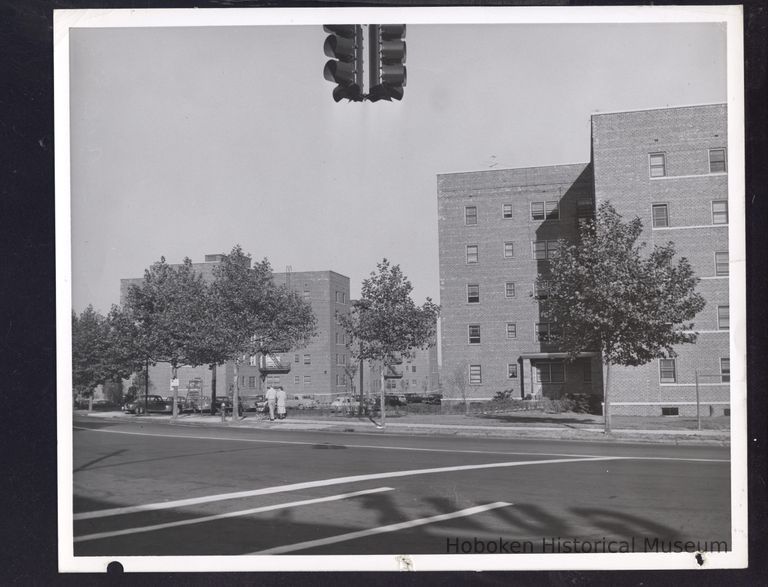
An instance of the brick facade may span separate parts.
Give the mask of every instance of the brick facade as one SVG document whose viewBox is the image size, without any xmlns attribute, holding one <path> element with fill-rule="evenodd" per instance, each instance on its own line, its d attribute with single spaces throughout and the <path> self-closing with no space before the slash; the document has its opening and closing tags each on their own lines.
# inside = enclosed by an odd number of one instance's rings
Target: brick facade
<svg viewBox="0 0 768 587">
<path fill-rule="evenodd" d="M 306 347 L 278 355 L 281 364 L 291 364 L 290 374 L 270 375 L 266 383 L 283 386 L 289 396 L 293 393 L 315 395 L 321 402 L 349 390 L 349 383 L 344 374 L 344 362 L 349 362 L 349 352 L 341 335 L 341 327 L 337 324 L 336 313 L 349 311 L 349 278 L 332 271 L 273 273 L 274 282 L 279 285 L 287 284 L 310 302 L 318 324 L 318 334 Z M 258 366 L 255 360 L 239 365 L 237 386 L 241 397 L 263 393 Z M 203 395 L 211 396 L 212 372 L 207 366 L 194 367 L 183 367 L 178 370 L 179 393 L 183 395 L 192 381 L 197 380 L 201 382 Z M 171 369 L 165 362 L 150 367 L 150 392 L 164 396 L 170 395 Z M 216 396 L 232 395 L 236 385 L 233 364 L 228 363 L 217 368 Z M 221 259 L 221 255 L 206 255 L 206 263 L 193 263 L 193 269 L 207 281 L 213 280 L 213 268 Z M 121 279 L 121 302 L 123 304 L 129 285 L 141 285 L 142 278 Z"/>
<path fill-rule="evenodd" d="M 443 377 L 446 397 L 459 394 L 446 381 L 462 371 L 471 399 L 490 400 L 498 390 L 511 390 L 515 397 L 541 396 L 560 397 L 566 393 L 602 394 L 603 371 L 598 355 L 583 359 L 578 363 L 551 366 L 561 360 L 558 350 L 536 341 L 537 305 L 532 296 L 536 275 L 546 276 L 550 243 L 560 238 L 570 239 L 577 233 L 578 217 L 590 212 L 589 208 L 608 200 L 625 219 L 639 216 L 645 226 L 641 239 L 651 245 L 674 241 L 679 256 L 687 257 L 701 280 L 698 289 L 708 302 L 694 322 L 700 334 L 697 344 L 681 346 L 674 364 L 674 382 L 661 383 L 659 361 L 638 368 L 611 368 L 613 414 L 661 415 L 661 408 L 677 408 L 680 415 L 695 413 L 696 372 L 699 376 L 699 393 L 704 413 L 722 414 L 729 406 L 729 384 L 721 378 L 722 359 L 728 359 L 728 335 L 723 323 L 728 304 L 727 145 L 725 106 L 721 104 L 592 115 L 592 161 L 582 164 L 445 174 L 437 176 L 440 265 Z"/>
</svg>

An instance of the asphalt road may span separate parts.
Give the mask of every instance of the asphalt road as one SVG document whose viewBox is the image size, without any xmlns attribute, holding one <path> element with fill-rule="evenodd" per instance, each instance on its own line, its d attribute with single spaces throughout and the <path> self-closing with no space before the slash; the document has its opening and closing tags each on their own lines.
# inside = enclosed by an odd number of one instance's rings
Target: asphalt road
<svg viewBox="0 0 768 587">
<path fill-rule="evenodd" d="M 579 551 L 664 549 L 673 542 L 730 543 L 729 449 L 721 447 L 439 437 L 307 431 L 247 430 L 173 426 L 165 424 L 95 422 L 86 417 L 75 417 L 73 434 L 74 550 L 75 556 L 294 554 L 452 554 L 496 551 L 549 552 L 571 548 Z"/>
</svg>

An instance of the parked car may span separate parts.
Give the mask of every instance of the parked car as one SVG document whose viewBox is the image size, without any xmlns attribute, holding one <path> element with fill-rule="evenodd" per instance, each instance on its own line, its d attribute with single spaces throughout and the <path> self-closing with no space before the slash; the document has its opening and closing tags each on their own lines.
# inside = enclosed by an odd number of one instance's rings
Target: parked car
<svg viewBox="0 0 768 587">
<path fill-rule="evenodd" d="M 251 395 L 249 396 L 244 396 L 240 398 L 245 411 L 250 412 L 264 413 L 268 412 L 268 407 L 264 395 Z"/>
<path fill-rule="evenodd" d="M 437 393 L 433 393 L 427 395 L 424 401 L 425 404 L 432 405 L 441 405 L 442 394 Z"/>
<path fill-rule="evenodd" d="M 177 406 L 178 404 L 177 412 L 181 414 L 184 410 L 186 402 L 186 397 L 181 395 L 177 396 Z M 172 404 L 173 400 L 173 396 L 168 396 L 164 399 Z"/>
<path fill-rule="evenodd" d="M 150 395 L 146 396 L 140 396 L 133 401 L 127 403 L 124 407 L 124 412 L 135 414 L 154 413 L 172 413 L 172 401 L 168 401 L 159 395 Z"/>
<path fill-rule="evenodd" d="M 331 412 L 349 412 L 355 410 L 357 410 L 359 406 L 359 402 L 350 396 L 343 396 L 333 401 L 330 405 Z"/>
<path fill-rule="evenodd" d="M 406 397 L 403 395 L 385 395 L 385 404 L 389 406 L 394 407 L 405 406 L 407 403 Z"/>
<path fill-rule="evenodd" d="M 216 397 L 214 404 L 214 408 L 213 413 L 220 413 L 222 409 L 226 415 L 231 415 L 233 411 L 233 399 L 230 397 Z M 242 401 L 238 401 L 238 413 L 241 417 L 244 411 L 244 406 Z"/>
<path fill-rule="evenodd" d="M 301 410 L 306 409 L 313 409 L 318 407 L 319 403 L 312 395 L 302 394 L 293 394 L 287 396 L 286 403 L 286 408 L 291 409 L 297 409 Z"/>
<path fill-rule="evenodd" d="M 425 398 L 421 395 L 416 393 L 406 393 L 405 396 L 407 403 L 423 403 L 424 399 Z"/>
</svg>

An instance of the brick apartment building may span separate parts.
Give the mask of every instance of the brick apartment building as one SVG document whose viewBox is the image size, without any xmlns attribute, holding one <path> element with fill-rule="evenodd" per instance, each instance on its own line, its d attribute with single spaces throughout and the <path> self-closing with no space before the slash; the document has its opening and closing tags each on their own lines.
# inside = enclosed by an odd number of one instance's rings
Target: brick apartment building
<svg viewBox="0 0 768 587">
<path fill-rule="evenodd" d="M 638 215 L 645 226 L 641 239 L 651 245 L 674 241 L 679 257 L 687 257 L 701 280 L 698 289 L 708 303 L 694 321 L 699 335 L 696 345 L 681 345 L 675 358 L 658 360 L 640 367 L 613 367 L 611 374 L 612 404 L 614 414 L 663 415 L 693 415 L 697 378 L 704 414 L 728 414 L 730 369 L 729 354 L 727 144 L 725 104 L 594 114 L 592 118 L 592 161 L 580 164 L 447 174 L 437 176 L 442 322 L 441 350 L 444 374 L 465 376 L 468 397 L 487 401 L 498 391 L 511 390 L 515 397 L 560 397 L 568 392 L 602 395 L 602 364 L 597 352 L 568 363 L 560 350 L 538 339 L 557 326 L 540 320 L 533 296 L 537 276 L 548 274 L 548 258 L 557 254 L 558 239 L 571 239 L 577 234 L 579 218 L 593 216 L 595 205 L 608 200 L 626 220 Z M 445 385 L 446 398 L 458 392 Z"/>
<path fill-rule="evenodd" d="M 349 278 L 333 271 L 272 273 L 275 283 L 279 285 L 286 284 L 310 302 L 317 320 L 318 334 L 305 348 L 291 351 L 276 356 L 282 365 L 291 364 L 290 374 L 268 374 L 264 384 L 281 385 L 289 396 L 293 394 L 306 394 L 315 396 L 319 401 L 329 401 L 336 395 L 347 392 L 349 384 L 344 374 L 344 366 L 349 359 L 343 332 L 337 321 L 337 313 L 349 312 Z M 194 367 L 182 367 L 177 372 L 180 394 L 184 395 L 188 389 L 200 389 L 203 396 L 211 396 L 212 372 L 207 366 Z M 240 395 L 244 397 L 261 393 L 257 358 L 253 357 L 250 362 L 239 366 L 238 372 Z M 150 367 L 150 393 L 166 396 L 171 393 L 171 369 L 168 363 L 160 363 Z M 233 363 L 228 363 L 217 368 L 216 379 L 216 396 L 232 395 L 235 385 Z M 205 263 L 193 263 L 193 269 L 209 281 L 213 279 L 213 269 L 225 255 L 205 255 Z M 139 285 L 144 278 L 121 279 L 121 304 L 124 300 L 128 287 L 134 284 Z"/>
</svg>

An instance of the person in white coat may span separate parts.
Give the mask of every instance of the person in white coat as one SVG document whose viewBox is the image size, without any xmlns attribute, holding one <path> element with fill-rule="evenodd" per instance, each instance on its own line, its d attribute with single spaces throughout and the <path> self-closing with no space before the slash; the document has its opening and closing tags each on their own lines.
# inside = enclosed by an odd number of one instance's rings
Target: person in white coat
<svg viewBox="0 0 768 587">
<path fill-rule="evenodd" d="M 270 386 L 267 390 L 265 397 L 267 404 L 269 412 L 270 421 L 274 421 L 275 419 L 276 395 L 276 391 L 274 387 Z"/>
<path fill-rule="evenodd" d="M 283 386 L 278 386 L 276 392 L 277 416 L 279 420 L 285 419 L 286 415 L 286 393 L 282 387 Z"/>
</svg>

